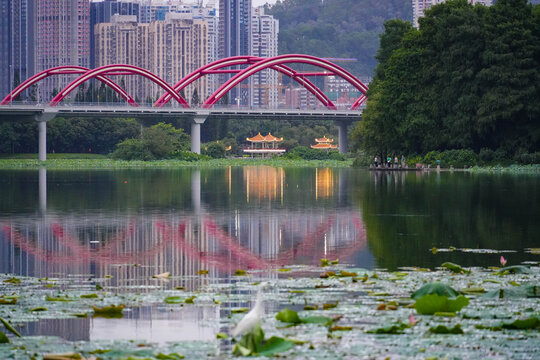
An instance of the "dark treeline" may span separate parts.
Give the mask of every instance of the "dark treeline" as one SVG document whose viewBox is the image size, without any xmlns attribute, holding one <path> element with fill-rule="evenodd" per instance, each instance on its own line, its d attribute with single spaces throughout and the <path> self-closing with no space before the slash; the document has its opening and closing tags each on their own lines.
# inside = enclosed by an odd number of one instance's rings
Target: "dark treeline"
<svg viewBox="0 0 540 360">
<path fill-rule="evenodd" d="M 492 7 L 472 6 L 465 0 L 452 0 L 431 8 L 420 21 L 419 29 L 414 29 L 410 23 L 399 20 L 391 20 L 385 23 L 385 32 L 381 35 L 380 46 L 376 57 L 379 62 L 369 93 L 369 99 L 364 114 L 364 121 L 357 124 L 352 135 L 355 145 L 371 153 L 425 154 L 431 150 L 470 149 L 477 153 L 488 150 L 504 154 L 510 159 L 522 154 L 538 152 L 540 142 L 540 5 L 530 5 L 527 0 L 498 0 Z"/>
</svg>

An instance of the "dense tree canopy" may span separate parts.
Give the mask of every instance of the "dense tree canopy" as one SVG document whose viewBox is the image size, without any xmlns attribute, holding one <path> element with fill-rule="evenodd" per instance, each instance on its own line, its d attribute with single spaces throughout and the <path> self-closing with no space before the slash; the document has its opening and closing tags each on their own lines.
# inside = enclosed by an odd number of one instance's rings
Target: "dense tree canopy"
<svg viewBox="0 0 540 360">
<path fill-rule="evenodd" d="M 537 151 L 540 143 L 540 22 L 540 7 L 528 4 L 527 0 L 499 0 L 493 7 L 473 6 L 465 0 L 452 0 L 431 8 L 420 21 L 419 30 L 400 20 L 391 20 L 386 23 L 377 57 L 379 61 L 374 80 L 371 85 L 363 122 L 358 124 L 353 133 L 355 145 L 380 154 L 393 153 L 424 154 L 431 150 L 463 149 L 470 148 L 478 152 L 483 148 L 502 151 L 509 155 Z"/>
</svg>

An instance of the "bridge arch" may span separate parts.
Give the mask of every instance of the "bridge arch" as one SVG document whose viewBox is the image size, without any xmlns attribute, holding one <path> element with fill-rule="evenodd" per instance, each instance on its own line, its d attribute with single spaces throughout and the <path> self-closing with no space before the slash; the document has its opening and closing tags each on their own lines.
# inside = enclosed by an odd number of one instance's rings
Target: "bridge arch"
<svg viewBox="0 0 540 360">
<path fill-rule="evenodd" d="M 316 66 L 330 72 L 324 75 L 338 75 L 347 81 L 362 93 L 362 96 L 353 104 L 352 109 L 356 109 L 366 98 L 366 94 L 368 89 L 361 81 L 344 69 L 326 60 L 314 56 L 298 54 L 292 54 L 288 55 L 283 55 L 265 59 L 258 62 L 239 72 L 225 83 L 217 90 L 203 103 L 203 107 L 210 108 L 223 96 L 234 87 L 251 76 L 260 71 L 277 66 L 281 66 L 290 63 L 302 63 Z M 305 74 L 294 72 L 293 78 L 298 78 L 305 79 L 305 76 L 321 75 L 320 74 L 310 73 Z"/>
<path fill-rule="evenodd" d="M 182 79 L 172 87 L 178 93 L 193 82 L 204 76 L 209 74 L 230 73 L 238 73 L 242 70 L 220 70 L 224 68 L 239 65 L 252 65 L 266 59 L 261 57 L 249 56 L 236 56 L 218 60 L 204 66 L 196 70 Z M 288 66 L 282 65 L 273 65 L 272 69 L 290 77 L 299 83 L 305 88 L 312 93 L 328 108 L 335 109 L 335 105 L 331 101 L 323 92 L 308 79 L 304 77 L 295 77 L 296 72 Z M 154 104 L 155 107 L 161 107 L 167 103 L 171 98 L 170 94 L 166 93 L 159 98 Z"/>
<path fill-rule="evenodd" d="M 110 65 L 106 65 L 86 72 L 69 84 L 63 89 L 51 100 L 50 105 L 55 106 L 65 98 L 69 93 L 88 80 L 109 74 L 110 75 L 140 75 L 154 82 L 168 93 L 185 108 L 189 108 L 189 106 L 184 98 L 174 91 L 174 89 L 165 81 L 156 75 L 144 69 L 132 65 L 122 64 L 112 64 Z"/>
<path fill-rule="evenodd" d="M 20 84 L 3 99 L 0 103 L 0 105 L 7 105 L 11 103 L 14 98 L 33 85 L 46 78 L 54 75 L 69 74 L 83 74 L 91 70 L 89 68 L 77 66 L 58 66 L 45 70 L 34 75 Z M 133 98 L 121 87 L 109 78 L 100 75 L 96 78 L 110 87 L 126 100 L 131 106 L 138 106 Z"/>
</svg>

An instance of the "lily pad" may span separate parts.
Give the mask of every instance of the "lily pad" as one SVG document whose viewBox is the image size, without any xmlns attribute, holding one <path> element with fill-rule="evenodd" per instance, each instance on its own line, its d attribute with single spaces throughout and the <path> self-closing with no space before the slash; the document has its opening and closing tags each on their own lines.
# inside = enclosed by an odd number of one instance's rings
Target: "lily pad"
<svg viewBox="0 0 540 360">
<path fill-rule="evenodd" d="M 287 351 L 294 347 L 295 343 L 292 341 L 279 337 L 273 336 L 267 340 L 258 351 L 258 355 L 267 356 L 273 356 L 276 354 Z"/>
<path fill-rule="evenodd" d="M 0 297 L 0 305 L 14 305 L 17 303 L 18 299 L 18 297 L 16 296 L 5 296 Z"/>
<path fill-rule="evenodd" d="M 425 285 L 418 290 L 414 292 L 411 296 L 413 299 L 417 300 L 424 296 L 433 294 L 450 298 L 454 298 L 460 295 L 459 293 L 447 284 L 439 283 L 430 283 Z"/>
</svg>

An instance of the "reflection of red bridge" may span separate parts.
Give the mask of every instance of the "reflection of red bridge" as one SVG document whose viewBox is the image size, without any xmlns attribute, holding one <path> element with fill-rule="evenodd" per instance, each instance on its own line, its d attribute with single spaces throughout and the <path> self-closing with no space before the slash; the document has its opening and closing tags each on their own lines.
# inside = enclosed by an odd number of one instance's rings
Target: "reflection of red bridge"
<svg viewBox="0 0 540 360">
<path fill-rule="evenodd" d="M 139 263 L 166 252 L 166 247 L 170 245 L 175 249 L 180 251 L 187 258 L 207 264 L 223 272 L 232 272 L 239 268 L 248 269 L 265 269 L 294 264 L 297 259 L 305 256 L 309 256 L 317 261 L 321 258 L 347 258 L 366 246 L 366 231 L 363 224 L 358 215 L 354 213 L 352 220 L 356 234 L 355 238 L 342 247 L 335 247 L 327 251 L 321 246 L 321 242 L 335 223 L 334 217 L 330 217 L 325 221 L 319 224 L 313 232 L 307 234 L 299 244 L 290 249 L 281 251 L 272 258 L 268 259 L 255 254 L 248 249 L 239 244 L 237 240 L 229 235 L 208 218 L 204 219 L 201 225 L 201 232 L 206 232 L 223 251 L 210 251 L 201 249 L 186 238 L 187 221 L 172 226 L 169 222 L 159 221 L 153 221 L 153 227 L 156 232 L 155 236 L 161 240 L 155 243 L 150 247 L 138 252 L 127 253 L 117 250 L 126 248 L 134 233 L 134 223 L 132 222 L 98 248 L 94 249 L 83 245 L 63 227 L 57 223 L 52 223 L 50 227 L 52 236 L 56 239 L 56 244 L 68 249 L 68 253 L 61 251 L 53 251 L 39 247 L 30 238 L 23 236 L 13 225 L 5 224 L 2 229 L 7 239 L 17 247 L 37 259 L 54 264 L 83 263 L 114 264 Z"/>
<path fill-rule="evenodd" d="M 352 110 L 356 109 L 366 100 L 367 86 L 343 68 L 327 60 L 309 55 L 290 54 L 267 58 L 263 58 L 251 56 L 240 56 L 221 59 L 204 66 L 191 73 L 172 86 L 156 75 L 144 69 L 135 66 L 124 64 L 118 64 L 106 65 L 95 69 L 91 69 L 75 66 L 63 66 L 51 68 L 41 72 L 24 81 L 2 100 L 1 105 L 8 105 L 24 91 L 40 81 L 50 76 L 62 74 L 74 74 L 79 76 L 58 93 L 51 101 L 49 105 L 54 106 L 63 100 L 66 96 L 89 80 L 95 78 L 110 87 L 132 106 L 138 106 L 133 97 L 117 84 L 108 78 L 108 76 L 140 75 L 150 80 L 162 88 L 165 93 L 154 103 L 154 107 L 161 107 L 173 98 L 184 107 L 189 108 L 187 101 L 180 94 L 184 88 L 205 75 L 226 73 L 234 75 L 205 100 L 203 107 L 210 108 L 232 89 L 255 74 L 267 69 L 271 69 L 287 76 L 298 83 L 311 93 L 326 107 L 330 109 L 337 109 L 332 101 L 316 86 L 307 78 L 315 76 L 338 76 L 345 80 L 360 92 L 361 96 L 351 106 Z M 306 64 L 324 70 L 319 72 L 300 72 L 291 68 L 287 64 Z M 248 66 L 243 69 L 224 69 L 242 65 Z"/>
</svg>

